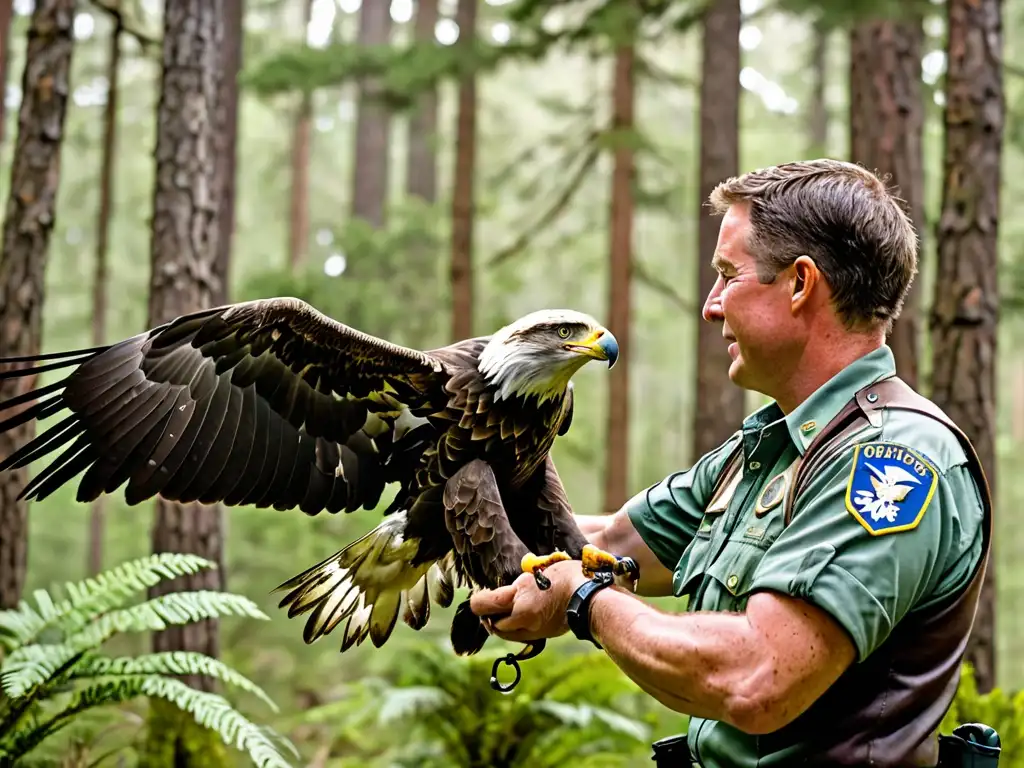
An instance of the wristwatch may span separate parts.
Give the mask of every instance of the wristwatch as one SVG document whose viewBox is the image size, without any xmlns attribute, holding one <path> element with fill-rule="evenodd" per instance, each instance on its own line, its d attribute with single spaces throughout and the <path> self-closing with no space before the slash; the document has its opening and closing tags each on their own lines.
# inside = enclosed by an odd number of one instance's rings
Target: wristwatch
<svg viewBox="0 0 1024 768">
<path fill-rule="evenodd" d="M 598 572 L 589 580 L 576 589 L 569 601 L 566 611 L 567 624 L 572 632 L 578 639 L 591 641 L 598 649 L 602 647 L 591 634 L 590 627 L 590 601 L 597 592 L 614 583 L 614 575 L 609 572 Z"/>
</svg>

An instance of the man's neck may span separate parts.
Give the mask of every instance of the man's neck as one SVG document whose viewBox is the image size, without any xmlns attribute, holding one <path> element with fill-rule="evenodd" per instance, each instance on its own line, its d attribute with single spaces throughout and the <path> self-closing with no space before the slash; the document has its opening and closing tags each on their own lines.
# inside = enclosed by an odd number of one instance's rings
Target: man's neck
<svg viewBox="0 0 1024 768">
<path fill-rule="evenodd" d="M 884 332 L 867 334 L 828 333 L 815 336 L 805 347 L 801 358 L 782 390 L 774 398 L 785 415 L 789 414 L 834 376 L 854 362 L 885 344 Z"/>
</svg>

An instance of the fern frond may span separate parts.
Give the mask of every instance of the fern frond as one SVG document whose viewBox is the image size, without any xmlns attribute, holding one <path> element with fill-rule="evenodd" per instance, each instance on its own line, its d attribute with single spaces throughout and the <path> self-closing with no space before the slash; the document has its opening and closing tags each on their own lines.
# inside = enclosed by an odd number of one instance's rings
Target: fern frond
<svg viewBox="0 0 1024 768">
<path fill-rule="evenodd" d="M 115 633 L 165 630 L 168 625 L 185 624 L 202 620 L 232 615 L 265 620 L 270 620 L 251 599 L 238 595 L 210 590 L 169 593 L 130 607 L 108 613 L 100 617 L 75 635 L 68 639 L 67 643 L 81 646 L 95 647 Z"/>
<path fill-rule="evenodd" d="M 76 666 L 69 678 L 79 680 L 87 678 L 125 676 L 170 675 L 201 675 L 215 678 L 253 694 L 267 704 L 276 713 L 279 708 L 261 688 L 243 675 L 220 661 L 202 653 L 181 651 L 170 651 L 149 654 L 138 657 L 125 657 L 111 658 L 103 656 L 89 656 Z"/>
<path fill-rule="evenodd" d="M 98 683 L 78 691 L 64 710 L 54 717 L 28 732 L 23 732 L 7 746 L 9 753 L 15 757 L 32 749 L 48 736 L 61 728 L 67 720 L 90 708 L 118 704 L 142 696 L 166 699 L 190 714 L 200 725 L 210 728 L 227 744 L 245 752 L 259 768 L 292 768 L 275 744 L 275 740 L 288 747 L 297 758 L 298 754 L 287 740 L 275 734 L 273 738 L 234 709 L 222 696 L 197 690 L 177 680 L 156 675 L 143 675 Z"/>
<path fill-rule="evenodd" d="M 0 687 L 6 695 L 13 699 L 20 698 L 37 686 L 52 681 L 59 671 L 85 651 L 76 651 L 64 644 L 58 645 L 30 645 L 19 648 L 6 658 L 0 666 Z"/>
<path fill-rule="evenodd" d="M 95 649 L 117 632 L 159 631 L 171 624 L 181 624 L 228 615 L 237 615 L 263 619 L 269 619 L 250 599 L 238 595 L 214 591 L 196 591 L 167 594 L 127 608 L 114 611 L 102 616 L 63 643 L 20 647 L 8 656 L 0 667 L 0 683 L 5 693 L 13 698 L 23 695 L 34 686 L 43 684 L 77 655 Z"/>
<path fill-rule="evenodd" d="M 76 631 L 102 613 L 120 607 L 128 598 L 149 588 L 162 580 L 193 574 L 204 568 L 216 568 L 215 563 L 195 555 L 182 553 L 159 553 L 131 561 L 82 581 L 65 583 L 64 589 L 69 597 L 57 603 L 46 589 L 33 592 L 36 608 L 24 600 L 20 601 L 17 609 L 0 612 L 0 637 L 10 649 L 33 642 L 45 629 L 58 626 L 65 634 Z"/>
</svg>

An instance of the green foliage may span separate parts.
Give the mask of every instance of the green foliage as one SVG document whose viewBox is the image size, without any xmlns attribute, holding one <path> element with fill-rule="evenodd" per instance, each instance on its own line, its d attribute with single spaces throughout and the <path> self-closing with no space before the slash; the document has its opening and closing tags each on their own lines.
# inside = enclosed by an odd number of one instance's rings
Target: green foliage
<svg viewBox="0 0 1024 768">
<path fill-rule="evenodd" d="M 170 593 L 129 606 L 126 601 L 162 580 L 191 574 L 215 564 L 191 554 L 162 553 L 126 563 L 90 579 L 65 585 L 66 598 L 56 601 L 49 591 L 35 590 L 35 605 L 23 600 L 16 609 L 0 613 L 0 646 L 5 654 L 0 669 L 0 764 L 25 756 L 90 709 L 121 704 L 139 697 L 165 700 L 220 737 L 223 742 L 247 753 L 254 763 L 264 768 L 287 767 L 276 737 L 247 720 L 223 696 L 191 688 L 173 675 L 202 675 L 232 685 L 257 696 L 276 711 L 275 705 L 258 686 L 220 661 L 198 653 L 182 652 L 151 653 L 140 657 L 109 657 L 98 649 L 115 634 L 144 632 L 231 614 L 264 620 L 268 617 L 249 599 L 228 593 L 204 591 Z"/>
<path fill-rule="evenodd" d="M 973 722 L 991 726 L 999 735 L 1002 747 L 999 763 L 1000 768 L 1024 768 L 1024 690 L 1011 693 L 997 687 L 984 695 L 978 692 L 973 666 L 964 663 L 960 683 L 953 704 L 940 725 L 940 733 L 949 734 L 959 725 Z"/>
<path fill-rule="evenodd" d="M 395 679 L 369 678 L 354 687 L 343 700 L 305 713 L 303 721 L 314 722 L 326 716 L 343 723 L 344 737 L 335 741 L 336 751 L 345 742 L 359 765 L 384 766 L 519 767 L 553 768 L 578 759 L 590 766 L 621 766 L 649 753 L 652 721 L 646 708 L 650 702 L 603 653 L 560 654 L 552 648 L 535 661 L 524 663 L 522 682 L 507 696 L 491 690 L 488 682 L 493 657 L 458 658 L 446 644 L 420 644 L 402 653 L 404 661 Z M 398 729 L 405 735 L 400 741 L 393 738 Z"/>
<path fill-rule="evenodd" d="M 236 298 L 240 300 L 273 296 L 293 296 L 303 300 L 340 322 L 401 344 L 423 348 L 449 342 L 437 335 L 437 330 L 448 326 L 447 292 L 440 272 L 448 266 L 442 257 L 448 252 L 442 240 L 436 208 L 416 200 L 388 209 L 388 224 L 379 230 L 360 218 L 346 219 L 331 232 L 331 252 L 344 258 L 345 268 L 341 275 L 325 275 L 325 264 L 319 260 L 294 273 L 271 269 L 255 273 L 246 280 Z"/>
<path fill-rule="evenodd" d="M 374 78 L 374 97 L 396 110 L 411 107 L 417 95 L 445 80 L 493 69 L 507 53 L 506 49 L 477 40 L 471 49 L 464 46 L 440 47 L 432 44 L 412 43 L 402 47 L 376 47 L 334 43 L 321 49 L 300 45 L 288 46 L 263 59 L 243 73 L 239 84 L 262 96 L 286 92 L 309 91 L 368 78 Z"/>
<path fill-rule="evenodd" d="M 819 0 L 776 0 L 776 8 L 781 11 L 806 15 L 825 29 L 845 29 L 858 22 L 869 19 L 909 19 L 925 16 L 935 11 L 935 5 L 929 0 L 848 0 L 842 3 L 824 3 Z"/>
<path fill-rule="evenodd" d="M 637 6 L 616 2 L 584 3 L 574 1 L 522 0 L 509 9 L 507 19 L 516 26 L 516 38 L 500 45 L 490 44 L 477 35 L 471 45 L 442 46 L 414 41 L 403 45 L 371 46 L 335 43 L 320 49 L 294 43 L 260 59 L 243 73 L 239 83 L 262 97 L 283 92 L 308 91 L 373 78 L 375 97 L 397 110 L 411 107 L 417 95 L 446 81 L 493 72 L 500 65 L 511 62 L 538 62 L 557 49 L 571 50 L 583 45 L 593 54 L 635 41 L 640 23 L 655 31 L 642 37 L 649 41 L 690 29 L 701 20 L 707 1 L 649 0 Z M 544 27 L 543 18 L 555 5 L 564 7 L 580 20 L 552 32 Z"/>
</svg>

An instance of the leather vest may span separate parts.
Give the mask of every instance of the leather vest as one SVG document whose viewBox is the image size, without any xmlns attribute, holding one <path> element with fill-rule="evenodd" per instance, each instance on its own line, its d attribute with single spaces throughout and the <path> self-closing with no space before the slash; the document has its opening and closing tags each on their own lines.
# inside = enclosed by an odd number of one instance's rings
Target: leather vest
<svg viewBox="0 0 1024 768">
<path fill-rule="evenodd" d="M 898 623 L 884 643 L 865 660 L 852 665 L 819 700 L 793 722 L 778 731 L 758 738 L 762 754 L 768 754 L 795 742 L 809 743 L 811 754 L 801 765 L 882 766 L 936 766 L 938 759 L 938 728 L 957 691 L 962 660 L 974 621 L 991 546 L 992 524 L 992 498 L 986 477 L 970 440 L 940 409 L 894 375 L 862 389 L 812 441 L 798 465 L 786 502 L 784 524 L 791 522 L 793 501 L 816 471 L 844 449 L 848 438 L 868 425 L 879 426 L 883 409 L 905 409 L 940 421 L 957 436 L 965 452 L 984 504 L 983 545 L 981 560 L 966 588 L 945 603 L 911 612 Z M 732 483 L 742 463 L 742 448 L 738 449 L 717 480 L 717 490 Z"/>
</svg>

